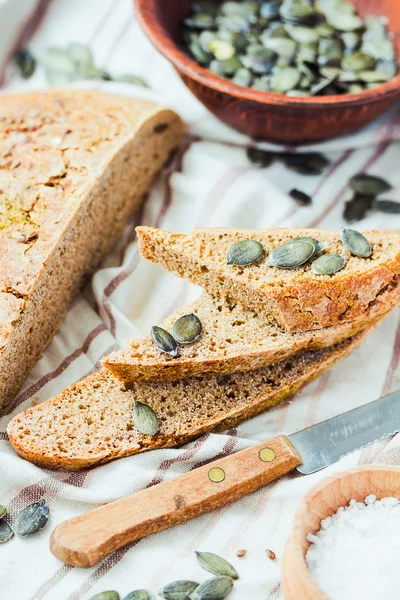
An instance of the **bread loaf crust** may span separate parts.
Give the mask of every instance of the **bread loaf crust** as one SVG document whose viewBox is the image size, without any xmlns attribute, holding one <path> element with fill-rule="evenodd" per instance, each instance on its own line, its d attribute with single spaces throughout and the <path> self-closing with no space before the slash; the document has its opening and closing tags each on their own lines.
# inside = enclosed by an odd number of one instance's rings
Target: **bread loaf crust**
<svg viewBox="0 0 400 600">
<path fill-rule="evenodd" d="M 310 229 L 243 230 L 219 228 L 194 230 L 191 237 L 149 227 L 137 227 L 141 255 L 149 260 L 160 264 L 180 277 L 184 277 L 201 286 L 212 296 L 225 298 L 232 302 L 237 301 L 269 319 L 274 319 L 279 326 L 290 333 L 315 330 L 362 318 L 366 311 L 379 305 L 378 312 L 383 312 L 397 305 L 398 300 L 392 292 L 397 287 L 400 273 L 400 236 L 396 233 L 371 231 L 363 232 L 374 248 L 371 258 L 366 259 L 354 257 L 343 247 L 338 234 L 330 231 Z M 318 276 L 311 272 L 309 263 L 296 269 L 283 270 L 268 266 L 265 259 L 254 265 L 239 267 L 226 264 L 226 255 L 230 246 L 243 239 L 253 239 L 261 242 L 267 255 L 276 247 L 297 236 L 312 236 L 327 245 L 323 252 L 343 253 L 346 257 L 346 268 L 332 276 Z"/>
<path fill-rule="evenodd" d="M 0 112 L 0 409 L 7 404 L 40 354 L 62 322 L 71 300 L 106 255 L 133 213 L 138 209 L 156 174 L 182 139 L 185 127 L 179 117 L 171 111 L 150 103 L 92 91 L 66 90 L 45 91 L 2 96 Z"/>
</svg>

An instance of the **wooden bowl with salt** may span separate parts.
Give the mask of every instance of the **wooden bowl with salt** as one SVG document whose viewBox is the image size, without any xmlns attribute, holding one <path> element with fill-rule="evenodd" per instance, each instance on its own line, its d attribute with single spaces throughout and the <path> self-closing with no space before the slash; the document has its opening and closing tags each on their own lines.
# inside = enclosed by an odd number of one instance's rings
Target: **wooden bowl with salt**
<svg viewBox="0 0 400 600">
<path fill-rule="evenodd" d="M 320 588 L 312 577 L 306 563 L 305 556 L 310 544 L 307 540 L 307 534 L 319 532 L 321 520 L 334 514 L 339 507 L 348 505 L 352 498 L 362 502 L 369 494 L 374 494 L 378 500 L 388 496 L 394 497 L 400 500 L 400 467 L 367 466 L 346 471 L 334 476 L 328 477 L 313 487 L 303 499 L 296 512 L 291 533 L 285 549 L 282 565 L 282 587 L 285 600 L 329 600 L 328 596 Z"/>
</svg>

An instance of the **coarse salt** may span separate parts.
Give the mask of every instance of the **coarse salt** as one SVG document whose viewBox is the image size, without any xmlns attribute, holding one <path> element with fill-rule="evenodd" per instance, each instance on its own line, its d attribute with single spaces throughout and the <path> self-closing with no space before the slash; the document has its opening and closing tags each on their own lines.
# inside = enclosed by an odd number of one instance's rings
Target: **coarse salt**
<svg viewBox="0 0 400 600">
<path fill-rule="evenodd" d="M 321 521 L 320 530 L 315 534 L 308 534 L 307 539 L 311 543 L 306 555 L 307 565 L 312 576 L 330 600 L 400 600 L 400 502 L 396 498 L 388 497 L 378 500 L 371 493 L 362 503 L 352 499 L 347 507 L 340 507 L 335 514 Z"/>
</svg>

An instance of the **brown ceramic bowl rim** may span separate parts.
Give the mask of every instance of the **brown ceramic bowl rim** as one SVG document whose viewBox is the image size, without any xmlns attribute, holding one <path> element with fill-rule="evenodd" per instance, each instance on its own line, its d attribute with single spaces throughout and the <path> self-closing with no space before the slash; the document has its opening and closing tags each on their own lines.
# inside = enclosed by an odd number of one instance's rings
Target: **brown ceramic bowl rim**
<svg viewBox="0 0 400 600">
<path fill-rule="evenodd" d="M 309 511 L 315 497 L 319 495 L 323 490 L 330 487 L 335 484 L 338 480 L 352 478 L 355 474 L 378 472 L 384 473 L 393 472 L 400 473 L 400 467 L 392 465 L 367 465 L 349 469 L 327 477 L 313 486 L 302 499 L 295 513 L 292 530 L 288 539 L 285 553 L 289 547 L 292 554 L 296 568 L 296 575 L 301 579 L 305 589 L 314 595 L 310 597 L 320 600 L 328 600 L 328 598 L 316 582 L 310 573 L 302 549 L 303 537 L 302 524 L 301 520 L 304 513 Z M 285 554 L 282 561 L 285 561 Z"/>
<path fill-rule="evenodd" d="M 304 106 L 327 107 L 332 104 L 344 108 L 379 101 L 383 98 L 388 98 L 399 93 L 400 87 L 400 74 L 379 86 L 356 93 L 341 95 L 306 97 L 289 97 L 285 95 L 270 93 L 235 84 L 218 76 L 201 66 L 187 55 L 183 51 L 171 38 L 162 24 L 156 17 L 157 9 L 160 5 L 160 0 L 136 0 L 135 4 L 137 17 L 143 29 L 153 44 L 177 69 L 198 82 L 219 92 L 227 94 L 236 98 L 273 106 L 292 106 L 299 107 Z"/>
</svg>

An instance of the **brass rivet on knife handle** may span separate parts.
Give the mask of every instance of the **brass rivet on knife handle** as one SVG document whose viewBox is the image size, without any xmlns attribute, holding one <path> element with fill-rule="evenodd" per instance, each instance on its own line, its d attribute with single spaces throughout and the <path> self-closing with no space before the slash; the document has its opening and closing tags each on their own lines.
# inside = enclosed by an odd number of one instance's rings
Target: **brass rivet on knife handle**
<svg viewBox="0 0 400 600">
<path fill-rule="evenodd" d="M 276 458 L 276 454 L 274 450 L 271 448 L 265 447 L 259 451 L 259 458 L 264 462 L 271 462 Z"/>
<path fill-rule="evenodd" d="M 225 474 L 224 470 L 218 467 L 213 467 L 208 473 L 209 480 L 215 483 L 220 483 L 225 480 Z"/>
</svg>

